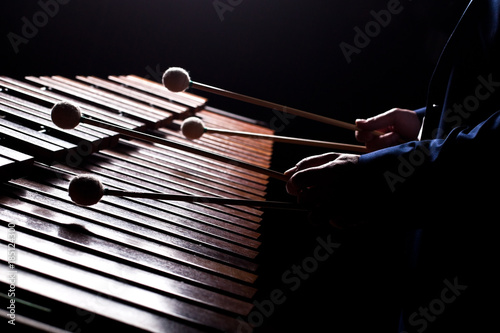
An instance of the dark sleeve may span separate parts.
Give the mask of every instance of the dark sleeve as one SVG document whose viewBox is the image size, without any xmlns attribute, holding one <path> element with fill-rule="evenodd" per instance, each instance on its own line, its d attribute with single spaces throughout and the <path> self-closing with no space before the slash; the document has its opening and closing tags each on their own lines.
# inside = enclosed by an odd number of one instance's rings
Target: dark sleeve
<svg viewBox="0 0 500 333">
<path fill-rule="evenodd" d="M 420 108 L 413 111 L 416 112 L 417 115 L 420 120 L 421 121 L 422 121 L 425 115 L 426 109 L 426 107 L 422 107 L 424 108 Z"/>
<path fill-rule="evenodd" d="M 361 184 L 373 187 L 365 190 L 373 194 L 373 206 L 369 209 L 380 210 L 376 213 L 389 215 L 396 214 L 402 218 L 397 223 L 407 221 L 418 226 L 424 226 L 428 215 L 442 214 L 446 220 L 439 222 L 439 218 L 428 219 L 438 223 L 449 224 L 472 219 L 479 214 L 491 214 L 499 191 L 500 156 L 499 152 L 500 134 L 500 111 L 498 111 L 473 128 L 456 128 L 444 139 L 414 141 L 362 155 L 358 165 Z"/>
</svg>

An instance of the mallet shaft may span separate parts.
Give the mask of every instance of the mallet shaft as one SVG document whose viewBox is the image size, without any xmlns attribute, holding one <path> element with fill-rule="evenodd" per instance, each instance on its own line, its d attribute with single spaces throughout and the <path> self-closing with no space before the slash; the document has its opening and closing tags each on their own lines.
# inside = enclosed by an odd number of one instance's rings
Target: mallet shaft
<svg viewBox="0 0 500 333">
<path fill-rule="evenodd" d="M 268 108 L 275 109 L 275 110 L 309 119 L 354 131 L 359 129 L 353 124 L 327 117 L 304 111 L 256 98 L 241 94 L 215 87 L 197 82 L 191 81 L 190 87 L 200 90 L 226 97 L 235 99 L 244 102 Z M 375 134 L 379 135 L 383 134 L 382 132 L 374 131 Z"/>
<path fill-rule="evenodd" d="M 288 178 L 283 174 L 278 172 L 241 161 L 222 155 L 215 154 L 211 152 L 179 143 L 144 133 L 128 129 L 105 122 L 90 118 L 82 114 L 80 121 L 101 128 L 109 129 L 124 135 L 136 138 L 140 140 L 147 141 L 160 144 L 212 159 L 237 166 L 277 179 L 287 182 Z"/>
<path fill-rule="evenodd" d="M 209 128 L 205 128 L 206 133 L 216 133 L 236 136 L 257 138 L 258 139 L 265 139 L 272 140 L 276 142 L 304 145 L 311 146 L 327 148 L 339 150 L 345 150 L 355 152 L 366 153 L 368 150 L 364 146 L 331 142 L 298 138 L 292 138 L 288 137 L 255 133 L 236 131 L 221 129 Z"/>
</svg>

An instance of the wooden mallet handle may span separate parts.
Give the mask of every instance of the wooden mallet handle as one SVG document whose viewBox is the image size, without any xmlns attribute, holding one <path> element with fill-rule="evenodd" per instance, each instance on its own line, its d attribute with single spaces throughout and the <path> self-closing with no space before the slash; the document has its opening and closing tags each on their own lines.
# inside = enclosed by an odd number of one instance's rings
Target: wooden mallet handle
<svg viewBox="0 0 500 333">
<path fill-rule="evenodd" d="M 343 150 L 355 152 L 365 153 L 369 151 L 364 146 L 348 144 L 339 143 L 323 141 L 306 139 L 263 134 L 229 130 L 221 129 L 209 128 L 205 128 L 205 133 L 216 133 L 234 136 L 249 137 L 260 139 L 265 139 L 272 140 L 278 142 L 294 144 L 311 146 L 320 147 L 338 150 Z"/>
<path fill-rule="evenodd" d="M 282 173 L 261 167 L 225 156 L 217 154 L 197 148 L 180 143 L 172 141 L 155 136 L 114 125 L 109 123 L 90 118 L 82 114 L 80 121 L 81 122 L 102 128 L 111 130 L 121 134 L 141 140 L 159 144 L 191 153 L 201 156 L 213 159 L 218 161 L 227 163 L 277 179 L 285 181 L 289 178 Z"/>
</svg>

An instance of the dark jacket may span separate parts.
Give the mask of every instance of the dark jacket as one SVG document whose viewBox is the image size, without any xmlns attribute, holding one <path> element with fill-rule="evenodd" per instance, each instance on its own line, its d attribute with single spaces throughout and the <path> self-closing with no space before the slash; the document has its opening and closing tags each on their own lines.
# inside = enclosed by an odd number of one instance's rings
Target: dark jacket
<svg viewBox="0 0 500 333">
<path fill-rule="evenodd" d="M 363 155 L 359 162 L 360 179 L 373 188 L 373 206 L 366 209 L 367 215 L 385 216 L 377 223 L 386 223 L 393 227 L 407 228 L 414 231 L 414 239 L 410 245 L 412 265 L 400 276 L 408 282 L 401 292 L 403 309 L 401 332 L 484 332 L 497 329 L 499 322 L 499 275 L 497 271 L 500 241 L 496 231 L 500 220 L 497 209 L 500 205 L 500 63 L 500 2 L 491 0 L 473 0 L 469 4 L 443 51 L 430 83 L 426 107 L 418 111 L 420 117 L 425 117 L 421 140 L 407 143 Z"/>
</svg>

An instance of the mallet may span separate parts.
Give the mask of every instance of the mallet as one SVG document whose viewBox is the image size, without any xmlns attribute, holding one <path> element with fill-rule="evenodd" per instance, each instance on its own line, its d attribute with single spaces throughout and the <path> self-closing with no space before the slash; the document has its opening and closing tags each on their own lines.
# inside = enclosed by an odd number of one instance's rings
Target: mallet
<svg viewBox="0 0 500 333">
<path fill-rule="evenodd" d="M 353 124 L 345 122 L 293 108 L 256 98 L 229 91 L 197 82 L 192 81 L 188 73 L 185 69 L 178 67 L 172 67 L 164 72 L 162 79 L 163 85 L 169 90 L 173 92 L 181 92 L 187 90 L 188 88 L 192 88 L 245 102 L 260 106 L 277 110 L 282 112 L 291 114 L 324 123 L 354 131 L 359 129 Z M 375 130 L 373 133 L 379 136 L 384 133 Z"/>
<path fill-rule="evenodd" d="M 190 117 L 183 121 L 181 127 L 181 131 L 186 138 L 193 140 L 198 139 L 205 133 L 217 133 L 232 136 L 236 136 L 249 137 L 259 139 L 263 139 L 272 140 L 276 142 L 304 145 L 328 148 L 338 150 L 344 150 L 364 153 L 368 150 L 363 146 L 330 142 L 297 138 L 292 138 L 288 137 L 247 132 L 227 130 L 223 129 L 207 128 L 201 119 L 196 117 Z"/>
<path fill-rule="evenodd" d="M 265 208 L 293 210 L 305 210 L 296 204 L 285 202 L 225 198 L 219 197 L 211 197 L 184 195 L 169 194 L 154 192 L 133 192 L 118 190 L 114 190 L 105 188 L 100 180 L 96 176 L 84 174 L 75 177 L 69 182 L 68 193 L 71 199 L 77 204 L 83 206 L 89 206 L 97 204 L 101 200 L 104 195 L 119 197 L 127 197 L 155 199 L 174 201 L 181 201 L 193 203 L 206 203 L 241 206 L 251 206 Z"/>
</svg>

